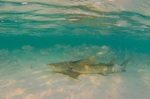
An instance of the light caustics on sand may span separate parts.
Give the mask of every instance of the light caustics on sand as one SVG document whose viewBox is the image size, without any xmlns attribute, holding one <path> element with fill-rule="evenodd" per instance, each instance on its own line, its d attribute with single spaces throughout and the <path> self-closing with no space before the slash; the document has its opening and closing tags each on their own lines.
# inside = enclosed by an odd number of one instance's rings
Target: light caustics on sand
<svg viewBox="0 0 150 99">
<path fill-rule="evenodd" d="M 21 48 L 23 49 L 15 49 L 15 51 L 1 50 L 2 53 L 5 52 L 5 55 L 0 59 L 6 59 L 3 61 L 1 61 L 1 68 L 0 73 L 1 77 L 0 82 L 0 92 L 1 98 L 24 98 L 28 99 L 43 98 L 70 98 L 74 99 L 79 98 L 89 99 L 92 98 L 96 99 L 101 96 L 103 99 L 112 98 L 120 99 L 121 98 L 129 98 L 131 95 L 133 98 L 144 97 L 149 97 L 148 93 L 150 90 L 149 83 L 150 79 L 148 79 L 149 74 L 148 74 L 149 66 L 143 67 L 139 64 L 147 64 L 150 57 L 145 57 L 139 54 L 135 53 L 136 56 L 140 57 L 142 56 L 142 59 L 140 59 L 142 63 L 138 64 L 138 58 L 133 59 L 128 65 L 126 73 L 118 73 L 106 76 L 102 76 L 98 74 L 84 74 L 80 75 L 79 80 L 73 80 L 66 76 L 59 74 L 52 73 L 46 65 L 45 63 L 49 63 L 49 61 L 63 61 L 59 55 L 52 55 L 52 48 L 45 49 L 41 49 L 46 51 L 47 55 L 40 51 L 34 51 L 33 47 L 28 45 Z M 72 49 L 66 46 L 64 50 L 64 46 L 57 46 L 58 51 L 61 49 L 64 54 L 66 58 L 70 59 L 70 52 L 75 57 L 78 50 L 79 53 L 98 50 L 97 55 L 102 59 L 106 60 L 115 55 L 113 51 L 110 50 L 108 46 L 104 46 L 100 47 L 92 46 L 89 47 L 84 45 L 85 46 L 74 47 L 72 51 L 68 51 Z M 52 57 L 54 57 L 60 60 L 53 60 Z M 131 54 L 126 53 L 127 56 Z M 83 50 L 79 50 L 80 47 Z M 104 59 L 104 55 L 105 57 L 107 59 Z M 119 55 L 115 57 L 120 57 Z M 28 54 L 26 55 L 22 53 Z M 4 54 L 0 54 L 1 56 Z M 135 93 L 132 92 L 135 91 Z"/>
</svg>

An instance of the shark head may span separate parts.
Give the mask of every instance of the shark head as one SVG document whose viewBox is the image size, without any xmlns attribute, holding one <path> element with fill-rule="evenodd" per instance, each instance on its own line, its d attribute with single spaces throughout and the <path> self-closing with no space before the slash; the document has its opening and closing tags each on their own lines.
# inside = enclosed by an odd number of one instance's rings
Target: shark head
<svg viewBox="0 0 150 99">
<path fill-rule="evenodd" d="M 67 69 L 70 67 L 66 65 L 69 65 L 65 62 L 62 62 L 58 63 L 54 63 L 46 65 L 50 68 L 48 69 L 50 69 L 54 71 L 59 72 L 67 70 Z"/>
<path fill-rule="evenodd" d="M 61 66 L 62 67 L 59 63 L 53 63 L 51 64 L 46 65 L 52 70 L 54 71 L 58 71 L 62 70 Z"/>
<path fill-rule="evenodd" d="M 58 73 L 59 73 L 70 76 L 72 78 L 77 79 L 80 74 L 81 73 L 79 73 L 72 71 L 72 68 L 70 63 L 68 62 L 59 62 L 61 63 L 56 63 L 48 64 L 48 66 L 53 72 Z"/>
</svg>

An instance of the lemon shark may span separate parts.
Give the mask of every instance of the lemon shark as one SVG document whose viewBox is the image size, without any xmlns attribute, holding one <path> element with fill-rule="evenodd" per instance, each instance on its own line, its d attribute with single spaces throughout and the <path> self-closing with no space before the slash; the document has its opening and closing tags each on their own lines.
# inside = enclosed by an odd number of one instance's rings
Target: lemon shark
<svg viewBox="0 0 150 99">
<path fill-rule="evenodd" d="M 107 75 L 111 73 L 125 72 L 125 69 L 127 64 L 129 60 L 130 59 L 128 59 L 121 64 L 120 65 L 115 63 L 115 59 L 113 59 L 108 63 L 96 63 L 93 55 L 92 57 L 88 57 L 90 58 L 74 61 L 63 62 L 55 63 L 47 64 L 48 67 L 54 72 L 59 73 L 70 76 L 71 77 L 77 79 L 80 74 L 96 74 Z"/>
</svg>

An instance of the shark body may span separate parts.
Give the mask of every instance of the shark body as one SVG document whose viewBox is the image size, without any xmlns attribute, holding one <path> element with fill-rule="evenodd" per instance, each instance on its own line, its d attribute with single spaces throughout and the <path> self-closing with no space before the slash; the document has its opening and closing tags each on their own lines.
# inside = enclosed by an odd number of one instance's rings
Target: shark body
<svg viewBox="0 0 150 99">
<path fill-rule="evenodd" d="M 124 62 L 121 64 L 120 65 L 115 63 L 113 59 L 110 63 L 105 64 L 107 63 L 95 63 L 94 58 L 95 57 L 89 57 L 89 58 L 81 60 L 74 61 L 64 62 L 56 63 L 48 64 L 48 67 L 53 71 L 55 72 L 64 74 L 76 79 L 81 74 L 95 74 L 108 75 L 110 73 L 124 72 L 125 70 L 125 68 L 129 60 L 128 58 L 125 62 Z"/>
</svg>

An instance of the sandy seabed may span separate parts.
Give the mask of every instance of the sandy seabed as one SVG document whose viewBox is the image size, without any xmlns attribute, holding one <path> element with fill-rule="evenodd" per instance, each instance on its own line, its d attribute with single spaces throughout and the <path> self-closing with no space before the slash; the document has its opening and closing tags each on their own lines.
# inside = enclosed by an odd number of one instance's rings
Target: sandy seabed
<svg viewBox="0 0 150 99">
<path fill-rule="evenodd" d="M 58 45 L 53 48 L 36 50 L 31 46 L 27 45 L 22 47 L 21 49 L 16 49 L 12 51 L 9 51 L 5 49 L 0 49 L 0 99 L 149 99 L 150 95 L 150 56 L 147 54 L 128 52 L 123 53 L 121 52 L 117 52 L 113 51 L 106 46 L 100 47 L 94 46 L 90 47 L 86 46 L 73 47 L 67 46 L 62 46 Z M 126 57 L 132 57 L 131 61 L 127 64 L 126 72 L 117 73 L 115 74 L 111 74 L 107 76 L 103 76 L 98 74 L 83 74 L 79 76 L 78 80 L 73 79 L 65 75 L 52 73 L 50 69 L 45 65 L 49 63 L 71 60 L 75 60 L 84 58 L 94 54 L 99 56 L 98 60 L 100 59 L 107 62 L 113 57 L 117 58 L 120 64 Z"/>
</svg>

